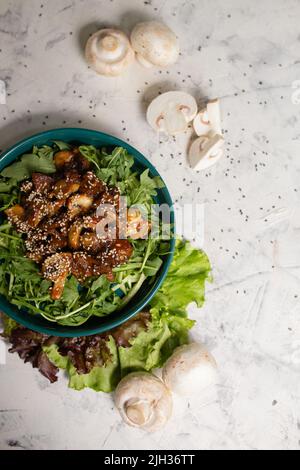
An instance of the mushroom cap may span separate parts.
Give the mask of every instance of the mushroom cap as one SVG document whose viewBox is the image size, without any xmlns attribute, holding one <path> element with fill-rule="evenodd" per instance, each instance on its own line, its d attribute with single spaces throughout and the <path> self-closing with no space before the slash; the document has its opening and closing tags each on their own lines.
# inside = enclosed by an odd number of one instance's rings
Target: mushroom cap
<svg viewBox="0 0 300 470">
<path fill-rule="evenodd" d="M 107 76 L 116 76 L 121 74 L 125 69 L 134 59 L 134 52 L 126 35 L 120 30 L 110 28 L 106 28 L 98 31 L 95 33 L 88 39 L 85 50 L 86 59 L 90 66 L 99 74 Z"/>
<path fill-rule="evenodd" d="M 167 134 L 172 135 L 185 131 L 189 122 L 194 119 L 197 112 L 197 103 L 193 96 L 185 92 L 179 91 L 169 91 L 158 96 L 149 104 L 147 111 L 147 121 L 154 130 L 166 132 Z"/>
<path fill-rule="evenodd" d="M 189 159 L 190 165 L 194 168 L 198 170 L 204 170 L 212 166 L 218 162 L 223 155 L 223 146 L 224 140 L 222 136 L 218 134 L 212 136 L 210 135 L 203 135 L 197 138 L 192 144 L 189 150 Z"/>
<path fill-rule="evenodd" d="M 213 357 L 201 344 L 193 342 L 189 344 L 178 347 L 167 361 L 163 369 L 163 379 L 167 386 L 173 391 L 181 395 L 192 395 L 215 383 L 217 379 L 217 365 L 215 360 Z"/>
<path fill-rule="evenodd" d="M 159 22 L 153 21 L 143 22 L 137 24 L 134 28 L 131 34 L 131 43 L 134 50 L 137 54 L 137 57 L 144 66 L 149 67 L 155 65 L 164 67 L 172 64 L 177 61 L 179 53 L 179 47 L 176 35 L 165 25 Z"/>
<path fill-rule="evenodd" d="M 172 414 L 172 397 L 170 392 L 163 382 L 157 377 L 152 374 L 144 372 L 136 372 L 128 375 L 119 382 L 115 394 L 115 403 L 125 423 L 131 426 L 141 428 L 151 432 L 155 431 L 163 427 Z"/>
</svg>

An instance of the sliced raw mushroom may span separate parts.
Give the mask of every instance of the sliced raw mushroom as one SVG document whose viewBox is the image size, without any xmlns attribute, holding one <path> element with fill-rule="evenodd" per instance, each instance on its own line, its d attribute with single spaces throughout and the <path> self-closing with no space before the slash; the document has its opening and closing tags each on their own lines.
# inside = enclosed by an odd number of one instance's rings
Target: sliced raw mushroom
<svg viewBox="0 0 300 470">
<path fill-rule="evenodd" d="M 142 428 L 150 432 L 155 431 L 163 427 L 172 414 L 172 397 L 169 390 L 159 378 L 150 373 L 142 372 L 128 374 L 118 385 L 115 395 L 115 403 L 125 423 L 136 428 Z"/>
<path fill-rule="evenodd" d="M 0 80 L 0 104 L 1 104 L 5 105 L 6 103 L 6 85 L 4 81 L 2 80 Z"/>
<path fill-rule="evenodd" d="M 122 31 L 115 29 L 110 29 L 106 28 L 99 31 L 92 35 L 88 40 L 86 46 L 85 53 L 87 61 L 94 70 L 98 73 L 105 76 L 117 76 L 122 74 L 123 72 L 134 59 L 134 52 L 126 35 Z"/>
<path fill-rule="evenodd" d="M 199 136 L 205 135 L 222 134 L 221 127 L 221 120 L 219 100 L 215 99 L 207 102 L 207 107 L 203 109 L 198 113 L 194 119 L 193 124 L 195 132 Z"/>
<path fill-rule="evenodd" d="M 181 395 L 194 395 L 217 382 L 217 365 L 215 359 L 203 345 L 194 342 L 189 344 L 178 347 L 164 365 L 163 372 L 163 379 L 165 383 L 172 391 Z"/>
<path fill-rule="evenodd" d="M 212 137 L 206 136 L 198 137 L 192 144 L 189 151 L 189 157 L 190 165 L 197 170 L 203 170 L 208 168 L 215 164 L 222 157 L 223 153 L 223 146 L 224 140 L 221 135 L 216 134 Z"/>
<path fill-rule="evenodd" d="M 174 135 L 180 132 L 184 132 L 187 128 L 189 122 L 193 120 L 197 112 L 197 104 L 193 96 L 187 93 L 179 91 L 171 91 L 160 95 L 151 102 L 147 110 L 147 121 L 154 130 L 164 132 L 170 135 Z"/>
<path fill-rule="evenodd" d="M 179 45 L 175 34 L 164 24 L 154 21 L 138 23 L 134 28 L 131 34 L 131 43 L 133 48 L 137 55 L 137 58 L 142 65 L 146 67 L 159 66 L 167 66 L 173 64 L 177 61 L 179 53 Z"/>
</svg>

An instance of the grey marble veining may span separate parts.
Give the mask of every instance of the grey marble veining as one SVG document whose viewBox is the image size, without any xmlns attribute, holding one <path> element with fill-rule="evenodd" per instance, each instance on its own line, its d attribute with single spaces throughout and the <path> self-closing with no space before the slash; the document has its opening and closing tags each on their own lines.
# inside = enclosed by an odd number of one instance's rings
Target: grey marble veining
<svg viewBox="0 0 300 470">
<path fill-rule="evenodd" d="M 190 307 L 191 315 L 198 322 L 192 334 L 195 339 L 205 342 L 218 360 L 221 380 L 215 389 L 207 391 L 193 401 L 177 400 L 172 420 L 162 432 L 151 435 L 125 427 L 115 410 L 110 396 L 87 390 L 79 393 L 67 389 L 64 377 L 56 384 L 52 385 L 16 357 L 9 355 L 7 365 L 0 365 L 0 448 L 41 449 L 115 449 L 155 448 L 162 449 L 297 449 L 300 445 L 300 213 L 299 207 L 300 182 L 300 105 L 295 104 L 296 82 L 300 77 L 299 0 L 225 0 L 205 1 L 155 0 L 148 2 L 137 0 L 84 0 L 1 0 L 0 5 L 0 79 L 5 81 L 7 89 L 7 105 L 0 105 L 0 149 L 6 148 L 23 137 L 48 128 L 77 126 L 98 129 L 121 137 L 140 149 L 156 166 L 163 175 L 176 201 L 205 203 L 205 247 L 214 267 L 214 283 L 208 286 L 207 300 L 203 310 Z M 137 20 L 160 18 L 174 29 L 180 39 L 181 55 L 177 64 L 168 70 L 145 70 L 135 63 L 124 77 L 113 79 L 101 78 L 87 68 L 83 54 L 83 46 L 89 34 L 104 25 L 120 25 L 128 32 Z M 200 103 L 217 96 L 221 98 L 226 153 L 222 161 L 206 173 L 195 173 L 188 165 L 185 154 L 190 135 L 178 136 L 175 140 L 160 139 L 145 122 L 145 110 L 148 103 L 159 91 L 181 89 L 192 93 Z"/>
</svg>

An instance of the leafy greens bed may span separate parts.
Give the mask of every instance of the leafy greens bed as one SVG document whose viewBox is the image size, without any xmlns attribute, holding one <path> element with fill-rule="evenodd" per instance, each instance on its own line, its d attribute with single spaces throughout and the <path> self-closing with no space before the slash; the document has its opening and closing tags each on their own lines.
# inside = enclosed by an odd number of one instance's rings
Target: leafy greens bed
<svg viewBox="0 0 300 470">
<path fill-rule="evenodd" d="M 146 311 L 141 313 L 118 328 L 102 335 L 79 338 L 58 338 L 41 335 L 19 326 L 11 319 L 4 317 L 4 335 L 12 344 L 11 352 L 17 352 L 25 362 L 31 362 L 34 367 L 38 367 L 43 374 L 52 382 L 57 380 L 58 369 L 65 369 L 69 377 L 69 387 L 79 391 L 87 387 L 97 391 L 110 392 L 114 389 L 121 378 L 130 372 L 140 370 L 148 371 L 161 366 L 172 353 L 176 347 L 187 342 L 188 338 L 188 332 L 195 322 L 187 318 L 187 307 L 191 302 L 195 302 L 199 308 L 204 304 L 205 286 L 206 280 L 211 280 L 210 273 L 211 269 L 209 261 L 206 255 L 203 251 L 195 249 L 187 242 L 177 240 L 175 254 L 168 274 L 162 286 L 152 300 Z"/>
<path fill-rule="evenodd" d="M 154 279 L 162 264 L 162 257 L 169 251 L 169 244 L 150 237 L 146 240 L 130 240 L 133 246 L 133 254 L 128 262 L 114 269 L 114 280 L 109 280 L 103 275 L 99 277 L 89 277 L 78 289 L 78 280 L 72 275 L 68 276 L 62 296 L 59 300 L 52 300 L 49 291 L 51 282 L 42 278 L 37 264 L 25 256 L 24 238 L 3 218 L 0 227 L 0 293 L 20 309 L 26 309 L 29 313 L 41 315 L 48 320 L 63 325 L 78 326 L 87 321 L 92 315 L 103 316 L 123 307 L 140 289 L 146 278 L 150 281 Z M 97 149 L 90 145 L 81 145 L 78 150 L 90 163 L 96 176 L 110 186 L 115 186 L 119 188 L 121 195 L 126 195 L 128 206 L 140 204 L 150 208 L 157 189 L 164 186 L 159 177 L 151 178 L 147 169 L 140 176 L 133 170 L 134 158 L 123 148 L 117 147 L 110 154 L 104 149 Z M 31 176 L 34 171 L 50 175 L 56 171 L 53 159 L 55 151 L 69 149 L 69 145 L 63 142 L 57 141 L 51 146 L 34 147 L 32 153 L 24 155 L 17 161 L 3 170 L 0 177 L 0 212 L 20 202 L 20 183 Z"/>
</svg>

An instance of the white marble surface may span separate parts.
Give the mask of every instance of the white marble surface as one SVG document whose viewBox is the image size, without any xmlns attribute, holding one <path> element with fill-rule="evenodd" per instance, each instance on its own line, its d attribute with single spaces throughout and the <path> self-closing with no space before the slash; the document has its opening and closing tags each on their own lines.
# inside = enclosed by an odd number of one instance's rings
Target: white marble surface
<svg viewBox="0 0 300 470">
<path fill-rule="evenodd" d="M 300 79 L 299 0 L 225 0 L 203 1 L 157 0 L 148 1 L 96 0 L 1 0 L 0 5 L 0 77 L 7 85 L 7 105 L 0 105 L 0 148 L 4 149 L 21 138 L 43 129 L 65 126 L 87 127 L 110 132 L 130 142 L 144 152 L 163 175 L 175 199 L 185 202 L 205 203 L 205 248 L 212 261 L 215 281 L 208 289 L 206 306 L 200 311 L 192 308 L 191 313 L 198 321 L 192 336 L 207 343 L 220 365 L 220 382 L 216 389 L 208 391 L 195 401 L 177 403 L 172 421 L 163 431 L 150 435 L 125 427 L 114 409 L 111 397 L 88 390 L 80 393 L 68 390 L 64 377 L 54 386 L 12 354 L 5 365 L 0 366 L 0 448 L 58 449 L 175 449 L 297 449 L 300 445 L 300 235 L 299 209 L 300 181 L 300 106 L 292 103 L 293 82 Z M 197 174 L 189 168 L 184 154 L 188 136 L 161 142 L 145 122 L 145 105 L 159 90 L 182 89 L 191 92 L 199 100 L 219 96 L 221 100 L 226 147 L 226 157 L 209 174 Z M 82 53 L 82 43 L 100 25 L 119 25 L 128 30 L 137 20 L 158 17 L 171 26 L 179 36 L 182 54 L 178 63 L 169 70 L 144 70 L 137 63 L 123 78 L 103 79 L 87 69 Z"/>
</svg>

